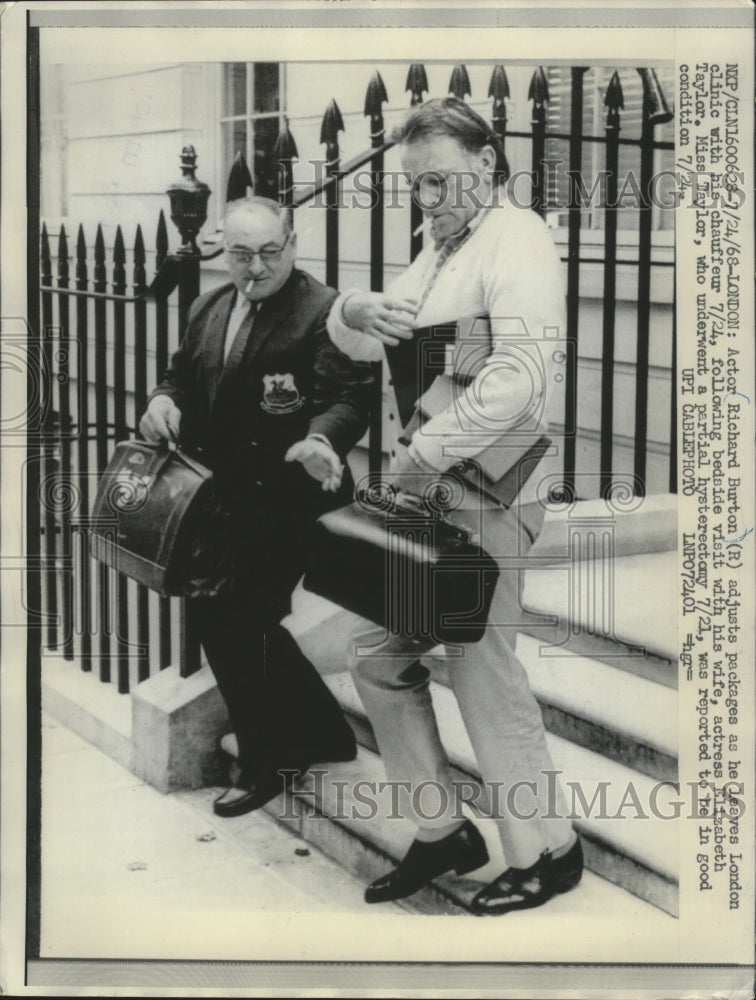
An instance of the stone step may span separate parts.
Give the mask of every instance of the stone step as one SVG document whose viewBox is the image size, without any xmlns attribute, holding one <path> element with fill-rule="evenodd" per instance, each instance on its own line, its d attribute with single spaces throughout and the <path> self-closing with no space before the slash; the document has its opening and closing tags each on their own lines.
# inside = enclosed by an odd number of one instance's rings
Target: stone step
<svg viewBox="0 0 756 1000">
<path fill-rule="evenodd" d="M 663 814 L 670 814 L 675 796 L 673 785 L 661 785 L 649 777 L 553 734 L 547 734 L 553 762 L 562 782 L 568 782 L 567 810 L 575 813 L 575 825 L 584 837 L 587 863 L 591 869 L 615 882 L 634 894 L 673 915 L 677 914 L 677 824 L 652 815 L 651 802 Z M 459 777 L 479 779 L 477 763 L 453 693 L 443 685 L 432 681 L 431 692 L 442 741 Z M 327 677 L 326 681 L 347 714 L 361 744 L 375 750 L 375 742 L 350 673 L 344 672 Z M 580 793 L 587 805 L 583 807 Z"/>
<path fill-rule="evenodd" d="M 678 686 L 678 672 L 677 661 L 655 655 L 637 646 L 631 646 L 609 637 L 590 633 L 553 613 L 537 614 L 521 609 L 520 632 L 556 648 L 600 662 L 616 670 L 634 675 L 675 690 Z"/>
<path fill-rule="evenodd" d="M 615 557 L 604 566 L 589 559 L 572 564 L 557 564 L 529 569 L 524 575 L 522 607 L 532 614 L 555 617 L 562 625 L 563 633 L 580 631 L 608 639 L 636 650 L 640 658 L 644 653 L 677 664 L 677 558 L 675 550 Z M 543 636 L 554 644 L 554 637 Z"/>
<path fill-rule="evenodd" d="M 533 690 L 542 708 L 545 725 L 553 733 L 660 780 L 675 780 L 677 775 L 676 727 L 671 721 L 676 719 L 677 703 L 673 691 L 627 672 L 608 669 L 604 663 L 551 647 L 527 635 L 519 635 L 517 651 L 528 671 Z M 343 669 L 344 653 L 349 635 L 359 621 L 354 615 L 320 598 L 301 592 L 297 597 L 295 614 L 287 622 L 306 654 L 324 676 Z M 431 654 L 423 659 L 433 670 L 435 679 L 448 685 L 447 664 L 436 655 Z"/>
<path fill-rule="evenodd" d="M 527 671 L 531 688 L 540 705 L 547 730 L 654 778 L 672 781 L 677 779 L 677 699 L 674 691 L 628 673 L 611 670 L 598 661 L 553 647 L 522 633 L 517 640 L 516 652 Z M 448 670 L 465 668 L 444 658 L 441 650 L 423 658 L 436 681 L 449 685 Z"/>
<path fill-rule="evenodd" d="M 265 806 L 269 814 L 314 845 L 366 884 L 390 870 L 405 855 L 415 832 L 405 819 L 391 818 L 390 792 L 379 790 L 385 774 L 378 756 L 362 746 L 354 762 L 322 765 L 296 780 L 291 790 Z M 632 920 L 632 925 L 664 935 L 674 933 L 675 923 L 670 916 L 590 871 L 585 872 L 579 886 L 537 911 L 508 914 L 508 933 L 527 933 L 532 923 L 533 933 L 540 939 L 553 919 L 555 934 L 568 919 L 573 933 L 579 933 L 583 921 L 592 926 L 607 920 Z M 465 915 L 476 891 L 499 875 L 506 865 L 493 821 L 475 816 L 475 821 L 487 844 L 490 859 L 486 865 L 461 879 L 453 875 L 441 876 L 430 885 L 397 905 L 410 912 L 434 915 Z M 587 857 L 593 852 L 591 842 L 583 841 Z"/>
</svg>

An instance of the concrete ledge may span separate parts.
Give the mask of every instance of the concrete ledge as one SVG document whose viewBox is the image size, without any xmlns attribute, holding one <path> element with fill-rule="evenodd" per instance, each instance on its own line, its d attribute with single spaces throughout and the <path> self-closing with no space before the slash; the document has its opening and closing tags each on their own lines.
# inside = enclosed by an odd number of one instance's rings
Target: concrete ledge
<svg viewBox="0 0 756 1000">
<path fill-rule="evenodd" d="M 637 497 L 621 502 L 598 499 L 578 502 L 566 512 L 547 512 L 541 533 L 530 551 L 531 556 L 556 562 L 570 560 L 569 531 L 571 527 L 578 529 L 589 520 L 613 525 L 615 554 L 621 556 L 673 550 L 677 548 L 677 496 L 673 494 L 658 494 L 643 498 Z"/>
<path fill-rule="evenodd" d="M 105 753 L 127 769 L 132 770 L 131 716 L 129 695 L 119 695 L 113 684 L 100 682 L 97 676 L 81 670 L 78 664 L 65 661 L 58 657 L 44 657 L 41 664 L 42 683 L 41 690 L 43 711 L 47 712 L 57 721 Z"/>
<path fill-rule="evenodd" d="M 220 738 L 230 727 L 226 708 L 209 667 L 204 668 L 187 678 L 181 677 L 177 667 L 167 668 L 138 685 L 131 695 L 133 756 L 132 769 L 136 775 L 164 793 L 223 783 L 226 777 L 224 758 L 219 749 Z"/>
</svg>

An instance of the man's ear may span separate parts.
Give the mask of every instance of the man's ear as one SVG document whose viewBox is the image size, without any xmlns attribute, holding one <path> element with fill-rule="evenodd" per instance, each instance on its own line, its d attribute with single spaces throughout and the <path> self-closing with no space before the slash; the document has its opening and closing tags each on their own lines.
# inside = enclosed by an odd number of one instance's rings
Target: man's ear
<svg viewBox="0 0 756 1000">
<path fill-rule="evenodd" d="M 484 145 L 481 149 L 478 154 L 481 164 L 487 174 L 492 175 L 495 169 L 496 163 L 496 152 L 492 145 Z"/>
</svg>

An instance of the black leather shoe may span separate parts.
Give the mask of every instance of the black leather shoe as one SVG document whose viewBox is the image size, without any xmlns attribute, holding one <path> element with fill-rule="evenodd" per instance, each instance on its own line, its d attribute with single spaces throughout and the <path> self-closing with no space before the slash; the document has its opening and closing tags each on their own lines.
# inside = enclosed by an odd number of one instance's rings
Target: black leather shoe
<svg viewBox="0 0 756 1000">
<path fill-rule="evenodd" d="M 480 915 L 499 915 L 512 911 L 540 906 L 557 894 L 567 892 L 579 883 L 583 869 L 583 854 L 580 838 L 564 856 L 554 859 L 549 851 L 545 851 L 534 865 L 527 869 L 510 868 L 473 898 L 471 908 L 474 913 Z"/>
<path fill-rule="evenodd" d="M 252 779 L 232 786 L 214 801 L 213 808 L 216 815 L 225 818 L 240 816 L 258 809 L 277 796 L 290 786 L 297 770 L 292 768 L 280 773 L 276 770 L 262 771 Z M 300 772 L 307 768 L 299 768 Z"/>
<path fill-rule="evenodd" d="M 365 891 L 365 902 L 376 903 L 404 898 L 414 893 L 440 875 L 452 869 L 459 875 L 463 875 L 484 865 L 488 860 L 488 852 L 481 834 L 470 821 L 466 821 L 460 828 L 441 840 L 434 842 L 413 841 L 406 856 L 393 871 L 373 882 Z"/>
</svg>

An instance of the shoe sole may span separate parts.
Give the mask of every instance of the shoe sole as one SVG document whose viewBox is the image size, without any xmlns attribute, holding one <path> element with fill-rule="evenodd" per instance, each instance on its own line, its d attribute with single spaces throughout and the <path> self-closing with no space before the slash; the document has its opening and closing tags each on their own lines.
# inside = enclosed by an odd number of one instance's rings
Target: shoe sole
<svg viewBox="0 0 756 1000">
<path fill-rule="evenodd" d="M 369 904 L 384 902 L 389 902 L 408 898 L 418 892 L 422 889 L 432 884 L 435 879 L 453 871 L 456 875 L 461 877 L 479 868 L 488 863 L 489 859 L 488 853 L 486 849 L 484 857 L 465 862 L 458 866 L 453 866 L 438 874 L 428 881 L 407 892 L 400 895 L 392 894 L 384 897 L 373 899 L 368 898 L 368 892 L 366 889 L 365 898 L 365 902 Z"/>
<path fill-rule="evenodd" d="M 582 870 L 578 875 L 557 884 L 551 894 L 537 900 L 526 899 L 517 903 L 509 904 L 501 908 L 475 909 L 471 908 L 473 913 L 478 916 L 496 916 L 519 910 L 534 908 L 544 905 L 557 895 L 569 892 L 578 885 L 582 877 Z"/>
</svg>

